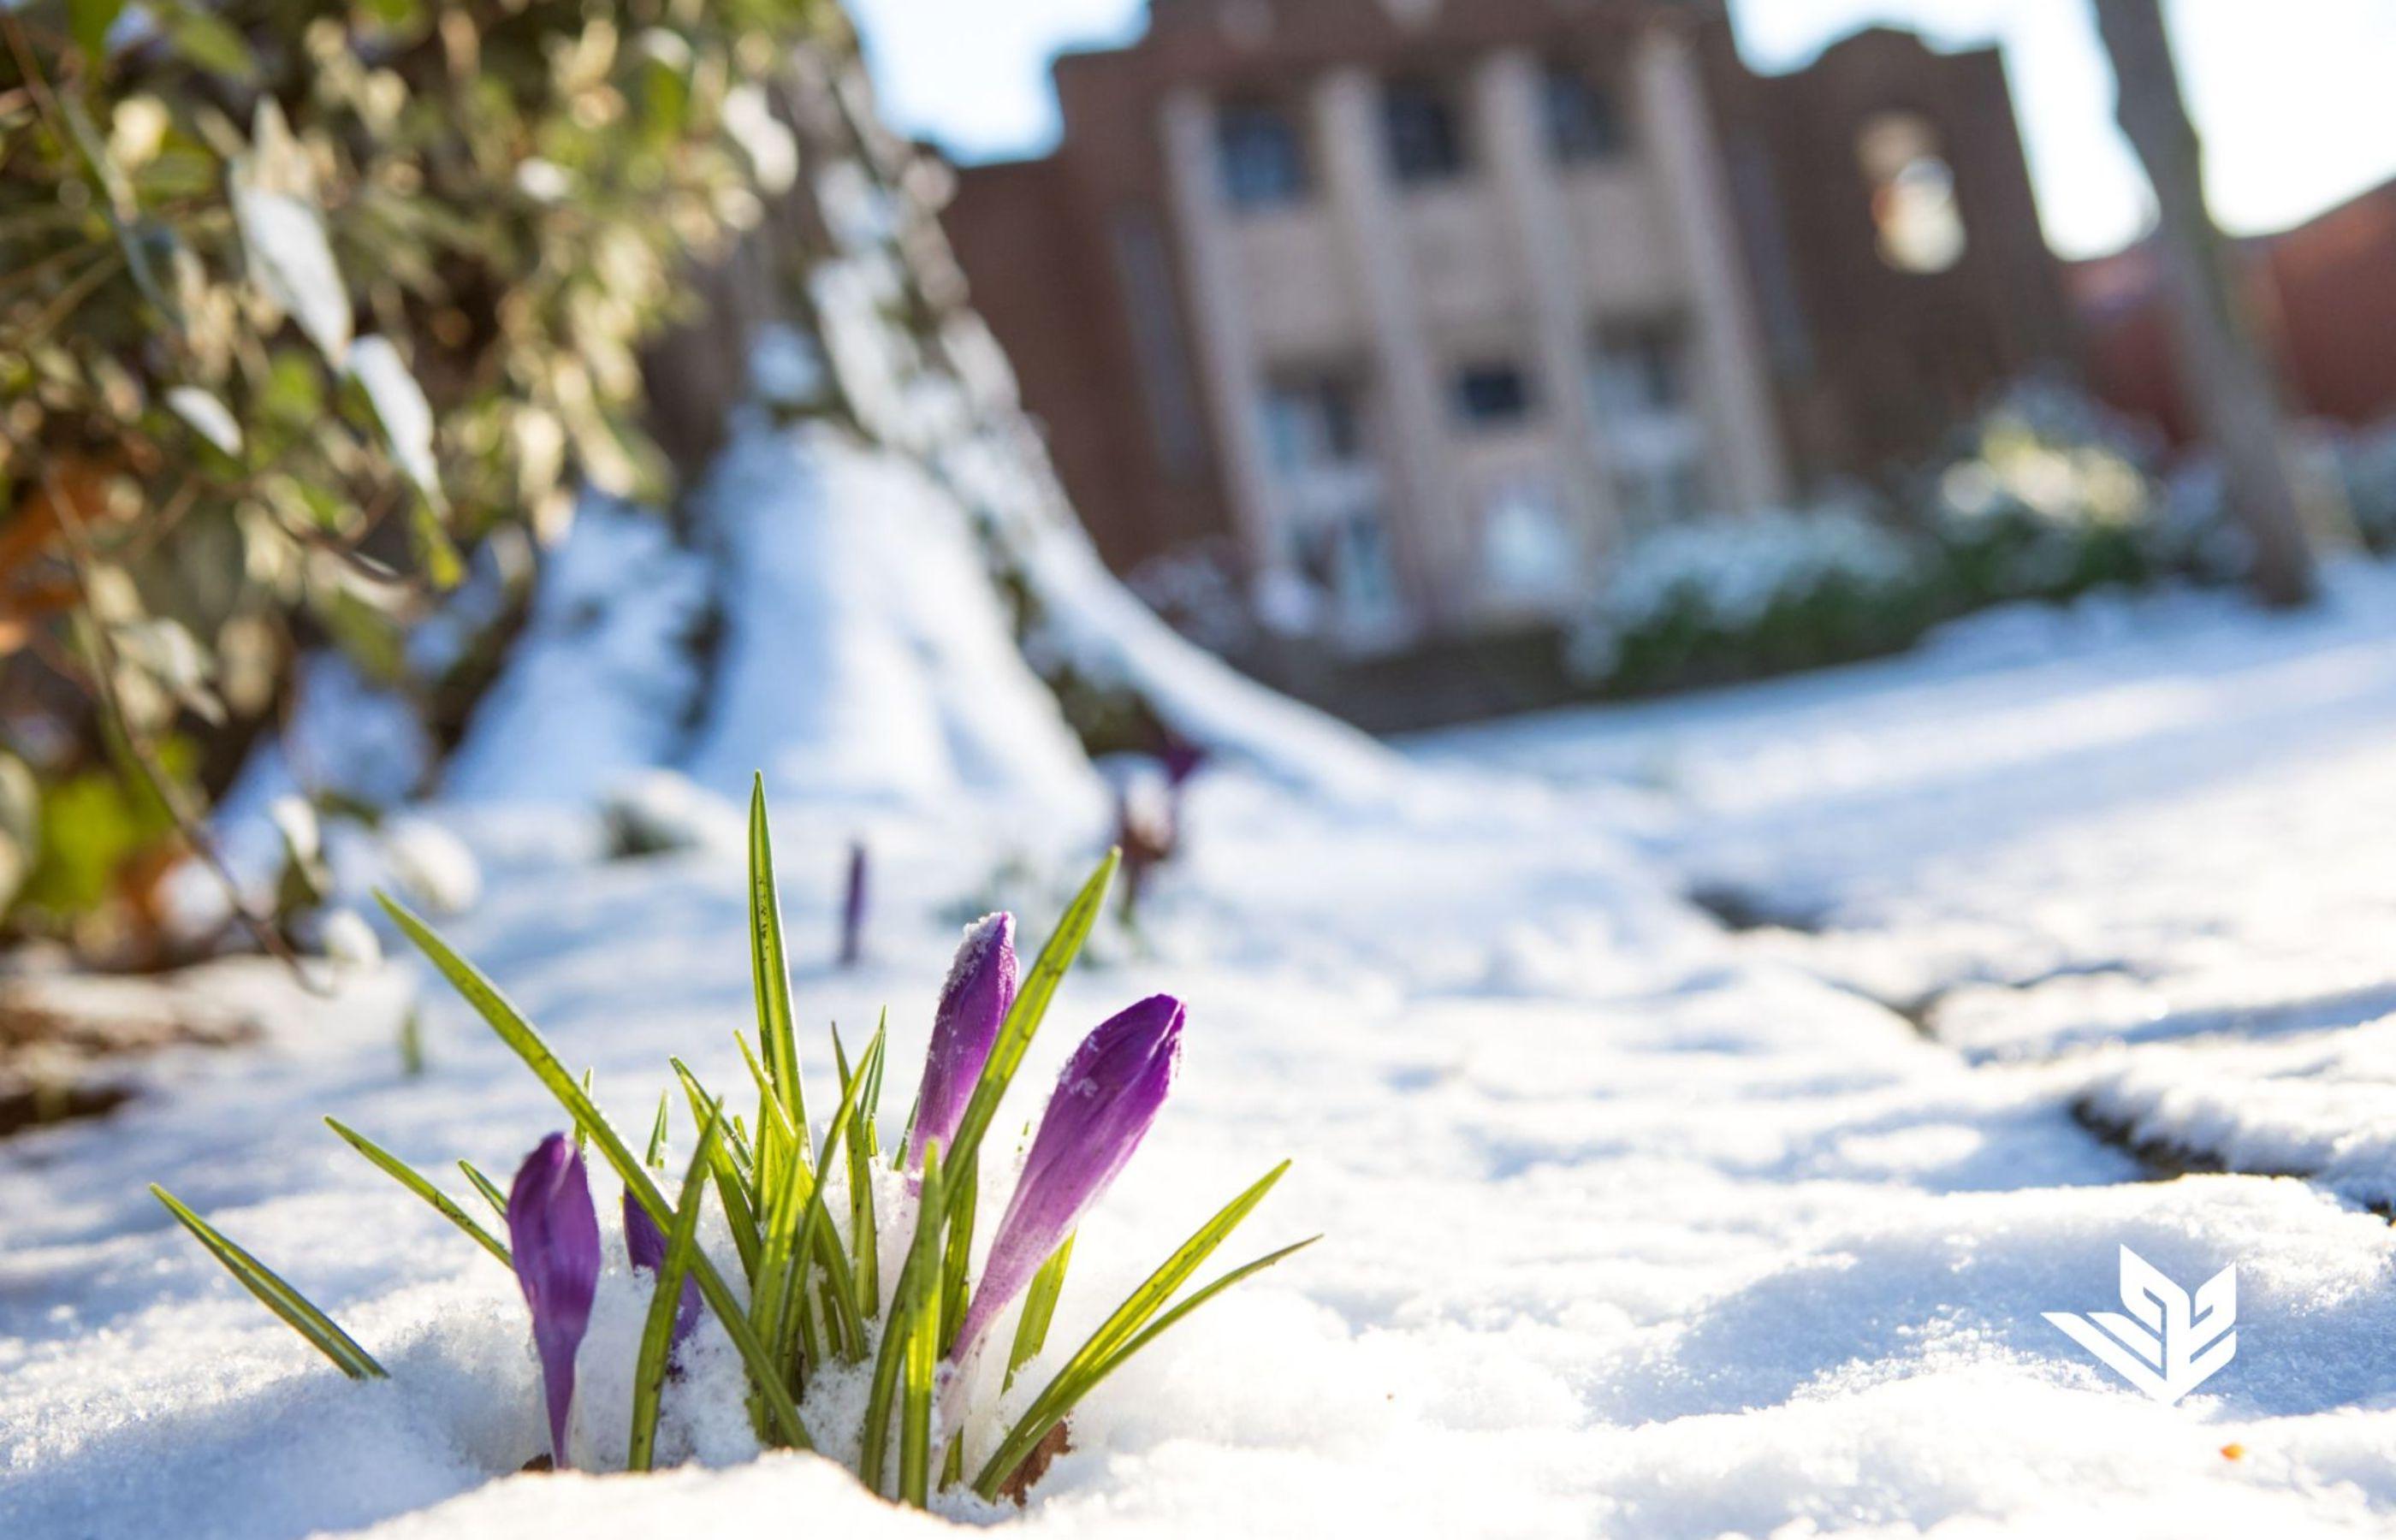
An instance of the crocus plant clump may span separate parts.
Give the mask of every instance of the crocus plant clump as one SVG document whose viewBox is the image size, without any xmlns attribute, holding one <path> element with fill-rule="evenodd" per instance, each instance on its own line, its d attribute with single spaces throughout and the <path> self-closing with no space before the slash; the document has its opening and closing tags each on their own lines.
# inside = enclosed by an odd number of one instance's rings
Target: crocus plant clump
<svg viewBox="0 0 2396 1540">
<path fill-rule="evenodd" d="M 872 1490 L 922 1507 L 934 1490 L 965 1484 L 986 1500 L 1019 1494 L 1060 1441 L 1067 1416 L 1117 1367 L 1208 1299 L 1311 1241 L 1271 1253 L 1175 1297 L 1287 1169 L 1277 1165 L 1213 1216 L 1124 1301 L 1031 1400 L 979 1449 L 966 1448 L 977 1387 L 994 1378 L 1002 1391 L 1043 1349 L 1070 1265 L 1077 1226 L 1137 1150 L 1170 1095 L 1187 1013 L 1171 995 L 1140 1000 L 1102 1024 L 1072 1053 L 1050 1095 L 978 1278 L 971 1268 L 984 1141 L 1050 1001 L 1098 915 L 1119 858 L 1111 852 L 1075 898 L 1027 974 L 1018 970 L 1013 916 L 993 914 L 969 927 L 940 994 L 910 1124 L 889 1154 L 888 1215 L 877 1212 L 876 1162 L 885 1159 L 878 1116 L 886 1038 L 879 1029 L 853 1064 L 834 1033 L 838 1099 L 827 1120 L 810 1120 L 800 1069 L 763 792 L 752 798 L 750 839 L 751 945 L 759 1042 L 739 1041 L 758 1096 L 753 1124 L 734 1114 L 677 1059 L 671 1066 L 699 1133 L 677 1193 L 661 1185 L 671 1095 L 659 1104 L 645 1152 L 637 1155 L 546 1042 L 489 981 L 402 906 L 384 900 L 394 920 L 562 1104 L 573 1128 L 543 1136 L 504 1193 L 468 1162 L 460 1168 L 505 1225 L 504 1243 L 454 1199 L 362 1135 L 328 1119 L 336 1133 L 512 1270 L 527 1305 L 554 1466 L 568 1466 L 577 1363 L 602 1270 L 601 1233 L 585 1158 L 586 1147 L 619 1177 L 626 1256 L 655 1283 L 635 1366 L 627 1470 L 648 1470 L 676 1351 L 711 1310 L 746 1369 L 750 1419 L 765 1446 L 850 1448 L 849 1433 L 815 1425 L 856 1396 L 809 1397 L 820 1384 L 861 1387 L 865 1411 L 854 1440 L 857 1474 Z M 354 1378 L 387 1374 L 365 1348 L 283 1280 L 161 1189 L 159 1199 L 259 1298 Z M 738 1255 L 718 1258 L 699 1244 L 699 1219 L 712 1194 Z M 895 1278 L 881 1278 L 877 1236 L 893 1225 L 912 1228 Z M 1002 1372 L 981 1373 L 996 1328 L 1018 1303 Z"/>
</svg>

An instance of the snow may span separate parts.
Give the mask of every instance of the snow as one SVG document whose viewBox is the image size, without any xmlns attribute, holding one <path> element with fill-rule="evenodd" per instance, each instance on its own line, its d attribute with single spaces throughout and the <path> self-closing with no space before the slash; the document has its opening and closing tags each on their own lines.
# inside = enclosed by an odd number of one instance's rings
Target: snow
<svg viewBox="0 0 2396 1540">
<path fill-rule="evenodd" d="M 1363 795 L 1231 756 L 1191 785 L 1182 858 L 1159 872 L 1135 936 L 1111 929 L 1062 990 L 1002 1127 L 1019 1125 L 1083 1029 L 1159 989 L 1191 1002 L 1183 1077 L 1154 1135 L 1082 1231 L 1051 1361 L 1216 1205 L 1285 1154 L 1297 1163 L 1224 1260 L 1321 1232 L 1325 1241 L 1212 1305 L 1101 1387 L 1018 1524 L 1030 1535 L 2378 1533 L 2396 1519 L 2396 1232 L 2364 1205 L 2396 1195 L 2389 785 L 2396 765 L 2396 575 L 2349 566 L 2320 613 L 2270 619 L 2215 594 L 1998 616 L 1908 658 L 1703 697 L 1549 716 L 1356 756 Z M 422 993 L 426 1070 L 407 1076 L 394 1043 L 411 969 L 393 965 L 328 1002 L 278 998 L 260 1046 L 159 1062 L 150 1095 L 105 1122 L 42 1131 L 0 1148 L 0 1534 L 148 1533 L 168 1506 L 189 1535 L 620 1535 L 805 1520 L 828 1533 L 929 1534 L 944 1523 L 876 1503 L 824 1459 L 752 1454 L 713 1327 L 668 1402 L 666 1446 L 697 1463 L 643 1480 L 513 1474 L 543 1440 L 522 1304 L 506 1274 L 315 1123 L 330 1112 L 430 1171 L 460 1155 L 499 1173 L 560 1121 L 554 1106 L 446 990 Z M 1016 816 L 1009 790 L 1041 772 L 973 747 L 1025 678 L 975 659 L 997 617 L 892 598 L 889 561 L 903 551 L 944 600 L 971 559 L 907 472 L 826 438 L 758 439 L 730 471 L 790 516 L 726 538 L 789 609 L 750 604 L 701 785 L 753 751 L 770 767 L 805 1061 L 889 1006 L 895 1062 L 912 1072 L 957 931 L 994 884 L 1053 894 L 1096 854 L 1074 818 Z M 722 838 L 619 862 L 498 806 L 460 809 L 489 880 L 453 934 L 637 1127 L 679 1054 L 712 1085 L 735 1084 L 752 1008 L 739 851 Z M 2174 1408 L 2150 1402 L 2080 1352 L 2043 1314 L 2114 1308 L 2123 1244 L 2185 1284 L 2238 1267 L 2238 1360 Z M 235 1287 L 148 1199 L 160 1179 L 321 1303 L 393 1371 L 389 1383 L 348 1383 Z M 577 1447 L 595 1461 L 617 1443 L 643 1284 L 612 1255 L 591 1341 Z M 837 970 L 839 879 L 857 817 L 872 821 L 876 932 L 866 966 Z M 1732 932 L 1682 899 L 1693 888 L 1790 923 Z M 2227 1172 L 2156 1181 L 2163 1151 Z M 1023 899 L 1031 942 L 1056 909 Z"/>
<path fill-rule="evenodd" d="M 1291 788 L 1319 794 L 1334 802 L 1386 801 L 1405 794 L 1393 755 L 1360 731 L 1258 684 L 1175 632 L 1107 570 L 1046 474 L 1045 455 L 1024 441 L 1031 430 L 1019 421 L 953 443 L 940 458 L 944 474 L 963 500 L 992 524 L 992 538 L 1018 567 L 1039 607 L 1038 624 L 1026 647 L 1040 660 L 1064 661 L 1090 679 L 1130 686 L 1176 733 Z"/>
<path fill-rule="evenodd" d="M 345 367 L 371 402 L 396 464 L 417 487 L 437 505 L 441 499 L 441 486 L 434 447 L 435 426 L 432 406 L 393 343 L 379 334 L 359 338 L 349 350 Z"/>
<path fill-rule="evenodd" d="M 234 160 L 229 179 L 231 201 L 251 276 L 278 309 L 288 314 L 331 363 L 341 365 L 350 349 L 353 322 L 347 288 L 330 246 L 316 202 L 312 162 L 294 137 L 278 103 L 270 99 L 260 103 L 254 117 L 251 150 Z"/>
<path fill-rule="evenodd" d="M 706 600 L 709 578 L 703 563 L 678 550 L 661 515 L 587 498 L 563 542 L 550 554 L 536 589 L 532 612 L 502 673 L 478 707 L 460 745 L 446 763 L 442 790 L 446 800 L 470 803 L 546 803 L 587 806 L 621 781 L 666 761 L 676 751 L 699 679 L 686 654 Z"/>
<path fill-rule="evenodd" d="M 695 781 L 724 793 L 744 792 L 761 768 L 770 789 L 810 801 L 935 804 L 979 794 L 1092 815 L 1098 787 L 1052 697 L 1022 664 L 961 511 L 925 473 L 900 456 L 866 447 L 829 425 L 772 431 L 752 421 L 721 458 L 702 497 L 728 588 L 722 595 L 726 625 L 707 711 L 685 767 Z"/>
</svg>

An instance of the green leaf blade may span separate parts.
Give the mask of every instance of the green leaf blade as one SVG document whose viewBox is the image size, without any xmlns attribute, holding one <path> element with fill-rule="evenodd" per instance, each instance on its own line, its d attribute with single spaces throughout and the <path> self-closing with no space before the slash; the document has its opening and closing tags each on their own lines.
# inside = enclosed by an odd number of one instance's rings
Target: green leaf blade
<svg viewBox="0 0 2396 1540">
<path fill-rule="evenodd" d="M 1322 1237 L 1314 1236 L 1253 1260 L 1205 1285 L 1101 1360 L 1078 1373 L 1069 1385 L 1061 1374 L 1017 1423 L 978 1473 L 973 1486 L 978 1494 L 993 1502 L 1008 1479 L 1055 1427 L 1114 1371 L 1191 1313 L 1245 1280 L 1316 1243 Z"/>
<path fill-rule="evenodd" d="M 393 920 L 545 1085 L 598 1148 L 628 1188 L 661 1228 L 672 1223 L 674 1216 L 655 1179 L 543 1038 L 485 976 L 463 959 L 413 912 L 379 892 L 376 897 Z M 793 1448 L 814 1448 L 789 1389 L 749 1325 L 742 1304 L 703 1252 L 694 1256 L 691 1266 L 708 1303 L 733 1339 L 765 1407 L 765 1422 Z"/>
<path fill-rule="evenodd" d="M 490 1253 L 502 1266 L 513 1270 L 511 1250 L 478 1224 L 456 1202 L 419 1174 L 363 1135 L 328 1115 L 323 1121 L 341 1138 L 367 1161 L 419 1198 Z"/>
<path fill-rule="evenodd" d="M 749 827 L 749 896 L 752 979 L 762 1052 L 787 1120 L 804 1131 L 807 1123 L 795 1037 L 794 1016 L 774 866 L 769 821 L 761 773 L 753 777 Z M 766 1119 L 761 1109 L 760 1137 Z"/>
<path fill-rule="evenodd" d="M 388 1378 L 388 1372 L 345 1331 L 279 1276 L 156 1184 L 150 1184 L 150 1191 L 190 1233 L 259 1300 L 353 1379 Z"/>
<path fill-rule="evenodd" d="M 711 1158 L 720 1125 L 720 1110 L 706 1121 L 682 1188 L 668 1247 L 656 1277 L 655 1291 L 646 1320 L 634 1374 L 632 1426 L 626 1469 L 646 1472 L 653 1467 L 657 1427 L 683 1286 L 697 1252 L 699 1225 L 712 1166 Z"/>
</svg>

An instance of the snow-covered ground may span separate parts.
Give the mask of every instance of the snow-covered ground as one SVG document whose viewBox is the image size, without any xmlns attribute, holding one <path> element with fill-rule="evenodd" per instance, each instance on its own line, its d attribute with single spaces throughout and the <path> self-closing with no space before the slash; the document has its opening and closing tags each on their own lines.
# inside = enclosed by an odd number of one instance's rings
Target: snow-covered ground
<svg viewBox="0 0 2396 1540">
<path fill-rule="evenodd" d="M 2349 573 L 2329 613 L 2277 622 L 2200 598 L 2055 621 L 2003 617 L 1919 657 L 1697 701 L 1549 717 L 1424 744 L 1390 795 L 1342 801 L 1234 769 L 1196 783 L 1187 859 L 1159 882 L 1141 940 L 1112 935 L 1062 993 L 1024 1083 L 1041 1086 L 1083 1026 L 1160 988 L 1191 1002 L 1183 1082 L 1156 1133 L 1082 1236 L 1056 1339 L 1067 1343 L 1219 1201 L 1284 1154 L 1298 1163 L 1234 1251 L 1322 1231 L 1324 1242 L 1212 1306 L 1098 1392 L 1019 1524 L 1034 1534 L 1489 1534 L 2383 1533 L 2396 1519 L 2396 1232 L 2357 1200 L 2396 1190 L 2396 1095 L 2369 1022 L 2396 1005 L 2396 588 Z M 543 1442 L 522 1306 L 505 1274 L 316 1124 L 329 1111 L 431 1170 L 459 1155 L 504 1169 L 560 1120 L 533 1083 L 453 1000 L 426 992 L 427 1073 L 401 1073 L 393 998 L 374 981 L 325 1007 L 273 1013 L 264 1047 L 161 1065 L 159 1093 L 109 1119 L 0 1146 L 0 1535 L 296 1536 L 718 1533 L 928 1533 L 808 1456 L 743 1462 L 737 1425 L 682 1433 L 724 1467 L 641 1480 L 512 1475 Z M 469 831 L 512 851 L 455 935 L 632 1122 L 646 1123 L 672 1053 L 728 1085 L 750 1008 L 739 855 L 718 847 L 600 864 L 483 808 Z M 861 1029 L 887 1003 L 898 1063 L 912 1061 L 957 923 L 996 893 L 1044 931 L 1091 834 L 961 805 L 836 808 L 787 798 L 777 809 L 806 1054 L 826 1064 L 826 1022 Z M 2238 1358 L 2176 1407 L 2137 1395 L 2041 1318 L 2116 1307 L 2123 1244 L 2189 1286 L 2237 1266 Z M 238 1291 L 142 1191 L 161 1179 L 311 1294 L 393 1369 L 389 1383 L 352 1385 Z M 830 970 L 841 862 L 859 831 L 872 843 L 876 910 L 867 967 Z M 618 1439 L 623 1375 L 588 1349 L 583 1439 Z M 2155 1179 L 2121 1128 L 2233 1169 L 2314 1172 Z M 1680 895 L 1804 926 L 1724 930 Z M 637 1296 L 617 1263 L 601 1314 Z"/>
</svg>

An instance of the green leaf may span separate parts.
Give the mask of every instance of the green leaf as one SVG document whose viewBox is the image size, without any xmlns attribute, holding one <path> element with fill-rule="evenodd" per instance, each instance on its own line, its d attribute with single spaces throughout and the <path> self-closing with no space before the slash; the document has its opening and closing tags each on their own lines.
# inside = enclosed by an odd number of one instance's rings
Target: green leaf
<svg viewBox="0 0 2396 1540">
<path fill-rule="evenodd" d="M 939 1294 L 939 1347 L 944 1353 L 952 1347 L 965 1309 L 970 1282 L 968 1272 L 978 1201 L 978 1171 L 966 1166 L 950 1182 L 949 1213 L 946 1219 L 947 1240 Z"/>
<path fill-rule="evenodd" d="M 773 1086 L 769 1072 L 764 1068 L 744 1035 L 735 1031 L 735 1040 L 760 1095 L 759 1162 L 757 1179 L 761 1207 L 769 1207 L 778 1186 L 796 1176 L 812 1186 L 815 1174 L 807 1162 L 804 1135 L 794 1126 Z"/>
<path fill-rule="evenodd" d="M 90 63 L 97 68 L 104 61 L 106 36 L 124 8 L 125 0 L 70 0 L 68 7 L 70 30 L 76 44 Z"/>
<path fill-rule="evenodd" d="M 894 1308 L 891 1331 L 903 1333 L 900 1374 L 902 1384 L 898 1499 L 920 1508 L 927 1506 L 933 1387 L 938 1364 L 940 1329 L 937 1294 L 939 1285 L 938 1247 L 939 1226 L 930 1217 L 943 1212 L 948 1186 L 936 1149 L 927 1149 L 922 1177 L 923 1215 L 901 1276 L 903 1308 Z"/>
<path fill-rule="evenodd" d="M 712 1150 L 722 1122 L 719 1109 L 705 1122 L 681 1192 L 668 1245 L 657 1277 L 636 1362 L 627 1469 L 638 1472 L 651 1469 L 663 1384 L 668 1372 L 673 1329 L 685 1281 L 698 1249 L 698 1231 Z"/>
<path fill-rule="evenodd" d="M 482 1173 L 469 1161 L 461 1159 L 457 1164 L 473 1186 L 503 1222 L 506 1218 L 506 1196 Z"/>
<path fill-rule="evenodd" d="M 761 774 L 753 778 L 749 830 L 750 932 L 753 988 L 762 1051 L 790 1122 L 804 1131 L 807 1126 L 785 948 L 777 889 L 766 802 Z M 761 1135 L 765 1116 L 760 1109 Z"/>
<path fill-rule="evenodd" d="M 815 1254 L 813 1239 L 826 1219 L 825 1188 L 821 1182 L 807 1182 L 804 1208 L 800 1202 L 801 1184 L 795 1177 L 780 1186 L 764 1228 L 765 1247 L 752 1289 L 752 1319 L 759 1334 L 779 1360 L 787 1355 L 794 1331 L 806 1337 L 807 1316 L 803 1308 L 805 1260 Z M 848 1078 L 826 1140 L 824 1159 L 829 1161 L 845 1134 L 863 1077 Z M 803 1362 L 820 1359 L 821 1343 L 805 1341 Z M 880 1055 L 885 1042 L 879 1035 L 868 1050 L 868 1058 Z"/>
<path fill-rule="evenodd" d="M 732 1237 L 741 1259 L 743 1269 L 754 1284 L 763 1243 L 752 1188 L 738 1168 L 733 1150 L 725 1140 L 719 1139 L 711 1161 Z M 680 1059 L 669 1061 L 683 1084 L 695 1118 L 704 1118 L 714 1102 Z"/>
<path fill-rule="evenodd" d="M 653 1124 L 647 1148 L 645 1154 L 645 1162 L 654 1169 L 661 1166 L 669 1128 L 670 1092 L 661 1091 L 658 1110 Z"/>
<path fill-rule="evenodd" d="M 889 1418 L 920 1326 L 937 1332 L 936 1311 L 941 1211 L 945 1199 L 936 1143 L 926 1147 L 920 1182 L 916 1227 L 897 1286 L 872 1375 L 866 1418 L 861 1431 L 859 1477 L 870 1490 L 879 1493 L 885 1465 Z M 902 1425 L 902 1490 L 904 1480 L 903 1463 L 910 1427 Z M 921 1432 L 928 1463 L 928 1424 Z"/>
<path fill-rule="evenodd" d="M 1009 1385 L 1016 1374 L 1042 1352 L 1069 1267 L 1075 1237 L 1070 1233 L 1058 1249 L 1043 1263 L 1028 1290 L 1010 1350 L 1006 1376 Z"/>
<path fill-rule="evenodd" d="M 1284 1161 L 1220 1210 L 1187 1240 L 1091 1335 L 1032 1401 L 975 1480 L 976 1490 L 990 1497 L 1046 1432 L 1122 1361 L 1116 1356 L 1265 1197 L 1287 1171 L 1290 1162 Z"/>
<path fill-rule="evenodd" d="M 200 1217 L 157 1184 L 150 1184 L 151 1192 L 250 1293 L 353 1379 L 388 1378 L 387 1372 L 368 1352 L 321 1310 L 281 1278 Z"/>
<path fill-rule="evenodd" d="M 979 1145 L 1063 977 L 1072 964 L 1102 910 L 1106 895 L 1121 858 L 1120 849 L 1111 849 L 1064 913 L 1009 1008 L 962 1118 L 952 1146 L 952 1165 L 964 1166 L 977 1160 Z"/>
<path fill-rule="evenodd" d="M 848 1145 L 854 1296 L 863 1320 L 879 1314 L 878 1228 L 873 1203 L 871 1165 L 872 1109 L 878 1097 L 885 1055 L 872 1056 L 871 1080 L 857 1100 Z M 851 1072 L 835 1027 L 832 1034 L 835 1059 L 845 1097 Z M 879 1042 L 886 1032 L 886 1010 L 875 1035 Z"/>
<path fill-rule="evenodd" d="M 579 1082 L 583 1102 L 596 1104 L 592 1095 L 595 1077 L 595 1068 L 586 1067 Z M 574 1133 L 577 1155 L 587 1154 L 589 1139 L 589 1128 L 577 1117 L 575 1123 Z"/>
<path fill-rule="evenodd" d="M 199 68 L 243 84 L 257 74 L 257 60 L 246 38 L 239 31 L 217 16 L 193 5 L 172 7 L 166 19 L 166 31 L 177 52 Z"/>
<path fill-rule="evenodd" d="M 1191 1312 L 1236 1284 L 1315 1243 L 1322 1238 L 1315 1235 L 1243 1265 L 1203 1287 L 1060 1390 L 1061 1374 L 1016 1425 L 975 1479 L 975 1491 L 992 1502 L 1014 1471 L 1089 1392 L 1132 1357 Z"/>
<path fill-rule="evenodd" d="M 323 1121 L 340 1137 L 374 1165 L 428 1203 L 512 1271 L 511 1251 L 473 1219 L 460 1206 L 413 1169 L 363 1135 L 329 1116 Z"/>
<path fill-rule="evenodd" d="M 1242 1281 L 1318 1242 L 1323 1237 L 1317 1234 L 1256 1259 L 1210 1282 L 1173 1307 L 1110 1355 L 1089 1381 L 1093 1386 L 1204 1304 Z"/>
<path fill-rule="evenodd" d="M 663 1228 L 674 1216 L 654 1179 L 542 1037 L 486 976 L 460 957 L 420 918 L 379 891 L 376 896 L 388 914 L 587 1132 L 637 1201 Z M 749 1325 L 739 1301 L 718 1270 L 702 1252 L 693 1257 L 691 1268 L 706 1298 L 740 1353 L 774 1431 L 792 1447 L 811 1450 L 813 1446 L 788 1389 Z"/>
</svg>

